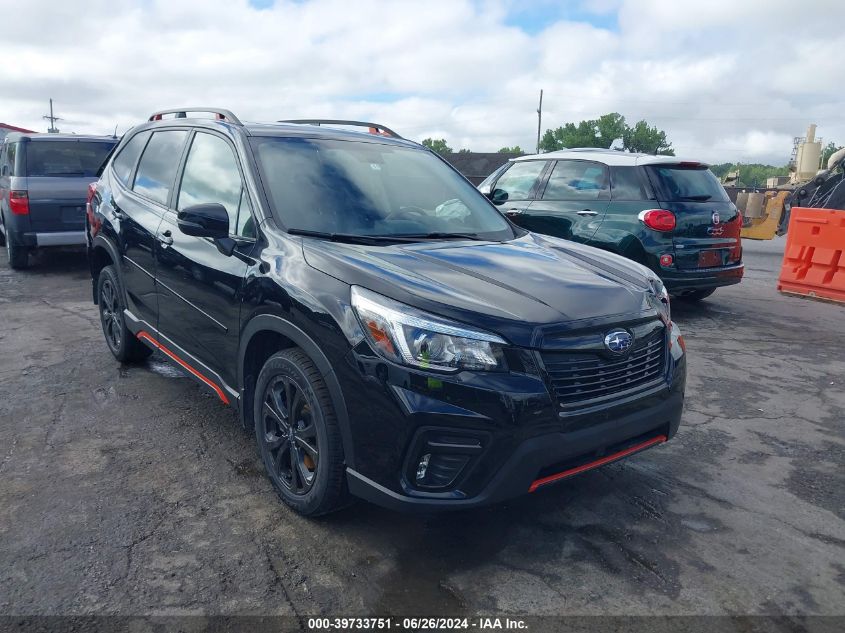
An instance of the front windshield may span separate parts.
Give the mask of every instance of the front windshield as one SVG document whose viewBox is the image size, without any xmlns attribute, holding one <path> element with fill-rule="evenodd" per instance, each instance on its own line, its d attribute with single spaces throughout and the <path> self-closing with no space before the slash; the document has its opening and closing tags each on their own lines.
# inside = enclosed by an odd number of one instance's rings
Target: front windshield
<svg viewBox="0 0 845 633">
<path fill-rule="evenodd" d="M 373 236 L 422 236 L 430 234 L 464 234 L 492 240 L 509 240 L 515 235 L 509 224 L 476 189 L 436 157 L 426 151 L 380 143 L 302 138 L 255 137 L 251 139 L 264 184 L 269 193 L 274 213 L 288 229 Z"/>
</svg>

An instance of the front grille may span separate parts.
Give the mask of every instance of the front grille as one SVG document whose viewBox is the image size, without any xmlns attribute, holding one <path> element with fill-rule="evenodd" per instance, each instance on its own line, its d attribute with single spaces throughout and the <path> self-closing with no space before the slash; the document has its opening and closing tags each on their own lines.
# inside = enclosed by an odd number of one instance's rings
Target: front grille
<svg viewBox="0 0 845 633">
<path fill-rule="evenodd" d="M 659 328 L 643 339 L 635 341 L 631 352 L 621 359 L 608 357 L 598 353 L 542 352 L 542 359 L 552 387 L 559 402 L 563 407 L 586 401 L 604 398 L 618 392 L 628 391 L 651 383 L 664 374 L 666 361 L 664 328 Z"/>
</svg>

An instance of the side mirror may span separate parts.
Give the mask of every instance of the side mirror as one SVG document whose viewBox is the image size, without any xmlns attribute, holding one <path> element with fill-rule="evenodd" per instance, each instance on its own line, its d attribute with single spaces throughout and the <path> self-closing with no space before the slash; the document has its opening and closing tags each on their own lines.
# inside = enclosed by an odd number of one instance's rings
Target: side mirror
<svg viewBox="0 0 845 633">
<path fill-rule="evenodd" d="M 218 203 L 208 203 L 188 207 L 179 212 L 177 216 L 177 223 L 180 230 L 187 235 L 217 239 L 229 238 L 229 216 L 224 206 Z"/>
<path fill-rule="evenodd" d="M 509 197 L 508 192 L 502 189 L 497 188 L 491 192 L 489 198 L 493 203 L 498 205 L 503 203 L 507 201 Z"/>
</svg>

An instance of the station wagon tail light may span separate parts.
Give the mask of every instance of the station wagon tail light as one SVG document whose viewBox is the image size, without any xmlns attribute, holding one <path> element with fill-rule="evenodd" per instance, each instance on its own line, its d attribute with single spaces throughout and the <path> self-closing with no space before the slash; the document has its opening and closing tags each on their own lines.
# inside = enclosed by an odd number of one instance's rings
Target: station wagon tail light
<svg viewBox="0 0 845 633">
<path fill-rule="evenodd" d="M 9 192 L 9 207 L 13 215 L 28 215 L 30 211 L 28 195 L 27 191 L 13 190 Z"/>
<path fill-rule="evenodd" d="M 376 352 L 388 360 L 410 366 L 444 371 L 473 370 L 501 370 L 505 368 L 502 347 L 507 342 L 499 336 L 430 314 L 354 285 L 351 292 L 351 302 L 365 335 Z"/>
<path fill-rule="evenodd" d="M 638 215 L 638 219 L 648 227 L 654 230 L 664 232 L 674 231 L 676 224 L 676 218 L 673 212 L 665 209 L 651 209 L 642 211 Z"/>
</svg>

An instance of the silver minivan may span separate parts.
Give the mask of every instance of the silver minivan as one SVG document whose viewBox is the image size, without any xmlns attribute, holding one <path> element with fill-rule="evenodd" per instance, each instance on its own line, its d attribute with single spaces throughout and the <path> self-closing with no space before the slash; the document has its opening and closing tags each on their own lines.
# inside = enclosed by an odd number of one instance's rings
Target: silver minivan
<svg viewBox="0 0 845 633">
<path fill-rule="evenodd" d="M 98 171 L 119 139 L 111 137 L 89 136 L 68 134 L 11 133 L 0 146 L 0 244 L 5 243 L 10 266 L 15 269 L 27 268 L 30 254 L 34 249 L 45 247 L 85 245 L 85 215 L 88 185 L 97 180 Z"/>
</svg>

